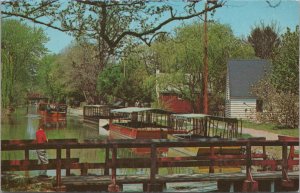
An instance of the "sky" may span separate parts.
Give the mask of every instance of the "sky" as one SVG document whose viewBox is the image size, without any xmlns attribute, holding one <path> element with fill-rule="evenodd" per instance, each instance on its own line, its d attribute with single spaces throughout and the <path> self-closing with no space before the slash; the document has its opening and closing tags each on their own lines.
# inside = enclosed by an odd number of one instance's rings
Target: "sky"
<svg viewBox="0 0 300 193">
<path fill-rule="evenodd" d="M 260 24 L 260 22 L 264 22 L 264 24 L 269 24 L 274 22 L 279 26 L 280 33 L 284 33 L 288 27 L 294 30 L 296 25 L 299 25 L 300 18 L 299 9 L 300 2 L 295 0 L 269 0 L 274 6 L 279 2 L 281 3 L 275 8 L 269 6 L 266 0 L 227 0 L 225 5 L 222 7 L 217 9 L 213 17 L 209 18 L 224 24 L 230 25 L 232 29 L 234 34 L 238 37 L 247 37 L 253 27 Z M 49 28 L 43 27 L 50 40 L 46 45 L 50 52 L 54 53 L 58 53 L 71 43 L 73 39 L 72 37 L 62 32 Z M 164 30 L 168 31 L 172 31 L 176 27 L 180 26 L 182 24 L 179 22 L 174 22 L 164 27 Z M 173 1 L 168 1 L 169 4 L 174 5 L 180 10 L 182 8 L 180 0 L 175 0 Z"/>
</svg>

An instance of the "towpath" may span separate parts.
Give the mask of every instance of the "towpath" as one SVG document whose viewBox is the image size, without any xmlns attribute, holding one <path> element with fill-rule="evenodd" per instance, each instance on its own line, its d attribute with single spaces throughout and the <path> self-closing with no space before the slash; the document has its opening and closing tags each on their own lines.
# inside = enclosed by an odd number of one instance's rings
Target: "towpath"
<svg viewBox="0 0 300 193">
<path fill-rule="evenodd" d="M 248 128 L 242 128 L 243 135 L 244 134 L 249 134 L 253 137 L 266 137 L 267 140 L 277 140 L 278 138 L 278 134 L 267 131 L 254 129 Z"/>
</svg>

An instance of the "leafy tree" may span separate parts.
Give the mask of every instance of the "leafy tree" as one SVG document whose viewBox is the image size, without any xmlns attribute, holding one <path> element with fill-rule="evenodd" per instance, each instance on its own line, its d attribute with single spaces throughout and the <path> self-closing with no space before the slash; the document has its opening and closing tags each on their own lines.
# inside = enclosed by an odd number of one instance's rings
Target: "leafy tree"
<svg viewBox="0 0 300 193">
<path fill-rule="evenodd" d="M 185 2 L 185 7 L 186 13 L 178 14 L 174 6 L 162 2 L 152 3 L 148 3 L 142 0 L 138 0 L 122 2 L 116 1 L 99 1 L 85 0 L 69 1 L 65 2 L 60 0 L 44 1 L 39 2 L 33 1 L 19 0 L 21 1 L 7 1 L 3 2 L 2 14 L 7 17 L 12 16 L 29 20 L 48 27 L 69 33 L 78 39 L 84 38 L 94 45 L 96 51 L 93 56 L 96 60 L 97 67 L 97 73 L 100 73 L 107 64 L 110 58 L 114 54 L 118 54 L 127 45 L 129 41 L 135 44 L 141 41 L 149 45 L 156 36 L 162 32 L 162 27 L 176 20 L 184 20 L 199 16 L 208 11 L 212 11 L 219 7 L 223 6 L 223 2 L 217 2 L 211 5 L 206 10 L 203 6 L 199 8 L 196 2 Z M 95 101 L 90 88 L 89 92 L 85 92 L 86 98 L 91 102 Z M 96 82 L 90 84 L 91 88 L 95 89 Z M 138 41 L 130 41 L 132 38 L 137 38 Z M 169 12 L 169 18 L 163 17 Z M 89 73 L 95 73 L 93 70 Z"/>
<path fill-rule="evenodd" d="M 64 78 L 64 74 L 61 70 L 61 65 L 57 64 L 58 56 L 54 54 L 50 54 L 42 58 L 39 65 L 37 78 L 36 85 L 35 89 L 42 93 L 46 94 L 45 95 L 50 97 L 50 100 L 59 102 L 64 99 L 66 95 L 66 91 L 65 86 L 62 81 Z"/>
<path fill-rule="evenodd" d="M 147 73 L 145 66 L 133 55 L 131 55 L 119 64 L 108 67 L 101 72 L 98 79 L 98 89 L 108 102 L 112 102 L 112 99 L 121 99 L 126 102 L 130 105 L 134 105 L 136 101 L 150 103 L 153 99 L 152 100 L 155 84 L 155 79 Z"/>
<path fill-rule="evenodd" d="M 77 42 L 71 45 L 62 52 L 56 61 L 59 66 L 57 69 L 56 75 L 58 79 L 62 79 L 60 84 L 64 86 L 64 91 L 69 94 L 78 92 L 84 96 L 86 101 L 90 104 L 96 104 L 100 102 L 99 99 L 100 99 L 99 95 L 96 91 L 96 86 L 98 75 L 100 71 L 99 68 L 100 68 L 94 55 L 96 54 L 95 45 L 91 44 L 81 41 L 82 42 Z"/>
<path fill-rule="evenodd" d="M 2 60 L 2 74 L 1 85 L 1 89 L 2 97 L 1 95 L 2 101 L 2 107 L 5 108 L 12 105 L 13 97 L 13 86 L 14 82 L 13 75 L 13 70 L 12 57 L 6 52 L 2 50 L 1 58 Z"/>
<path fill-rule="evenodd" d="M 44 45 L 47 41 L 47 38 L 41 28 L 34 28 L 27 25 L 16 20 L 2 20 L 2 54 L 3 58 L 2 69 L 2 107 L 6 108 L 10 106 L 12 107 L 16 105 L 21 103 L 26 97 L 27 93 L 32 91 L 33 87 L 33 83 L 36 77 L 37 67 L 40 58 L 46 51 Z"/>
<path fill-rule="evenodd" d="M 262 22 L 261 25 L 256 27 L 252 29 L 251 33 L 248 37 L 248 41 L 253 47 L 255 51 L 255 55 L 260 58 L 265 59 L 271 59 L 274 57 L 274 53 L 275 49 L 279 46 L 280 40 L 278 33 L 278 31 L 275 24 L 270 25 L 266 25 Z"/>
<path fill-rule="evenodd" d="M 287 28 L 287 30 L 281 37 L 281 43 L 275 52 L 276 54 L 272 64 L 273 67 L 270 75 L 267 79 L 263 80 L 253 88 L 253 91 L 256 96 L 263 100 L 264 112 L 258 115 L 261 121 L 267 121 L 272 122 L 285 127 L 297 128 L 299 125 L 299 61 L 299 26 L 297 26 L 294 32 Z"/>
<path fill-rule="evenodd" d="M 158 61 L 161 71 L 166 73 L 162 79 L 161 77 L 160 85 L 163 87 L 172 87 L 179 91 L 183 98 L 190 100 L 194 105 L 202 90 L 202 81 L 203 65 L 202 61 L 203 55 L 203 28 L 202 24 L 193 24 L 177 28 L 175 37 L 171 38 L 170 39 L 153 45 L 153 52 L 157 54 Z M 226 65 L 229 58 L 254 58 L 254 52 L 250 45 L 234 36 L 232 30 L 228 26 L 216 23 L 210 23 L 208 26 L 209 42 L 208 47 L 209 69 L 209 82 L 210 102 L 211 110 L 224 103 L 226 75 L 227 71 Z"/>
<path fill-rule="evenodd" d="M 288 27 L 286 32 L 281 37 L 281 43 L 276 52 L 276 56 L 273 62 L 272 81 L 276 88 L 286 93 L 289 92 L 299 95 L 299 26 L 297 26 L 295 31 L 291 31 Z"/>
</svg>

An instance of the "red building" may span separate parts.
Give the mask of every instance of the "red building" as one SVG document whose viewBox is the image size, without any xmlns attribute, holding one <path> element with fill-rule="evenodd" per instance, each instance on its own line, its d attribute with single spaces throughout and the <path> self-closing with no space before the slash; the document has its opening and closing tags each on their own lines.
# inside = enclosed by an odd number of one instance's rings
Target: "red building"
<svg viewBox="0 0 300 193">
<path fill-rule="evenodd" d="M 181 98 L 180 95 L 174 92 L 162 92 L 159 97 L 160 103 L 164 105 L 166 109 L 176 113 L 193 113 L 193 110 L 191 102 L 189 100 Z M 196 112 L 200 112 L 200 102 L 199 98 L 198 98 L 196 106 Z"/>
</svg>

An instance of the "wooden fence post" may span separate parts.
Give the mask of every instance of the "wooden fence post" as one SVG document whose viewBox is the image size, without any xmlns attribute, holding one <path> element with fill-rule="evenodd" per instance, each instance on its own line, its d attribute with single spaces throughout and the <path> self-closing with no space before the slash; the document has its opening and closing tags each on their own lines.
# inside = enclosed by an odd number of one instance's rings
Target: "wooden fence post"
<svg viewBox="0 0 300 193">
<path fill-rule="evenodd" d="M 112 152 L 112 185 L 111 183 L 108 187 L 108 192 L 118 192 L 120 191 L 119 187 L 116 183 L 116 169 L 117 153 L 117 145 L 113 145 Z"/>
<path fill-rule="evenodd" d="M 244 192 L 254 192 L 258 191 L 258 182 L 253 179 L 251 172 L 252 159 L 251 152 L 251 146 L 249 142 L 248 142 L 246 146 L 246 180 L 244 180 L 242 190 Z"/>
<path fill-rule="evenodd" d="M 214 164 L 215 160 L 215 157 L 214 148 L 212 145 L 210 148 L 210 155 L 211 159 L 210 160 L 209 173 L 214 173 L 214 166 L 215 162 Z"/>
<path fill-rule="evenodd" d="M 286 142 L 284 142 L 282 148 L 282 180 L 281 184 L 283 187 L 290 188 L 294 187 L 294 185 L 293 181 L 291 181 L 288 177 L 288 152 L 287 148 L 288 146 Z"/>
<path fill-rule="evenodd" d="M 59 145 L 56 150 L 56 191 L 63 191 L 65 187 L 62 186 L 61 181 L 61 148 Z"/>
<path fill-rule="evenodd" d="M 109 175 L 109 147 L 106 147 L 105 150 L 106 150 L 105 153 L 105 164 L 104 175 Z"/>
<path fill-rule="evenodd" d="M 28 161 L 29 161 L 29 149 L 25 149 L 25 160 Z M 27 169 L 25 172 L 25 176 L 28 177 L 29 177 L 29 173 Z"/>
<path fill-rule="evenodd" d="M 66 148 L 66 157 L 68 168 L 66 170 L 66 176 L 70 176 L 70 163 L 71 165 L 70 159 L 71 155 L 70 150 L 70 148 Z"/>
<path fill-rule="evenodd" d="M 148 184 L 147 191 L 150 192 L 162 192 L 163 188 L 163 185 L 161 184 L 156 183 L 156 174 L 158 170 L 157 163 L 157 149 L 155 144 L 153 142 L 151 145 L 151 160 L 150 177 L 150 183 Z"/>
</svg>

